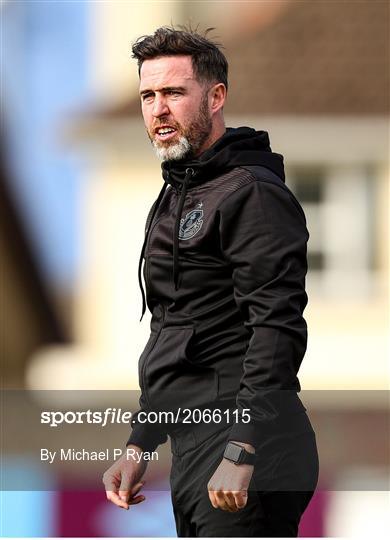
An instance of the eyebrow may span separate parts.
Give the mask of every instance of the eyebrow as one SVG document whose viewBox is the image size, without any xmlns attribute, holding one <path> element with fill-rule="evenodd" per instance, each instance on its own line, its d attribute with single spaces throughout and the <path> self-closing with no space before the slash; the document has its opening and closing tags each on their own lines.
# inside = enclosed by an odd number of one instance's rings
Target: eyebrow
<svg viewBox="0 0 390 540">
<path fill-rule="evenodd" d="M 184 87 L 180 86 L 167 86 L 169 87 L 164 87 L 155 91 L 150 89 L 145 89 L 139 92 L 140 96 L 142 96 L 148 93 L 161 92 L 174 91 L 178 91 L 185 92 L 186 89 Z"/>
</svg>

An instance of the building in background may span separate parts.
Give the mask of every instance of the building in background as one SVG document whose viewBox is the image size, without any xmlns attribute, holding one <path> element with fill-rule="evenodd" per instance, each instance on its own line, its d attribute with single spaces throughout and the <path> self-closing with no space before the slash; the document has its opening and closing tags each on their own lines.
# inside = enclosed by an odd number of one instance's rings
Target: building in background
<svg viewBox="0 0 390 540">
<path fill-rule="evenodd" d="M 261 17 L 262 7 L 257 5 L 258 25 L 241 26 L 230 36 L 227 31 L 221 36 L 230 64 L 230 87 L 226 109 L 227 126 L 249 125 L 269 131 L 273 149 L 285 155 L 287 183 L 304 206 L 310 231 L 308 289 L 310 302 L 305 313 L 310 330 L 308 350 L 301 369 L 301 379 L 306 389 L 382 389 L 388 373 L 386 357 L 388 281 L 388 90 L 387 5 L 383 2 L 361 2 L 352 9 L 348 2 L 286 3 L 272 10 L 267 2 L 265 22 Z M 91 343 L 98 339 L 107 363 L 116 358 L 124 369 L 133 369 L 129 374 L 136 386 L 136 352 L 141 351 L 149 329 L 138 325 L 139 301 L 135 264 L 142 238 L 142 224 L 161 183 L 159 168 L 144 132 L 138 96 L 134 93 L 84 117 L 74 132 L 74 144 L 88 152 L 90 163 L 84 209 L 83 246 L 80 265 L 77 326 Z M 126 385 L 127 381 L 103 367 L 102 380 L 105 384 Z M 224 17 L 228 29 L 229 16 L 240 17 L 232 8 Z M 136 73 L 136 65 L 128 60 L 127 69 Z M 364 360 L 375 356 L 374 366 Z M 186 18 L 194 18 L 187 5 Z M 104 52 L 104 34 L 99 43 Z M 115 12 L 121 8 L 99 8 Z"/>
</svg>

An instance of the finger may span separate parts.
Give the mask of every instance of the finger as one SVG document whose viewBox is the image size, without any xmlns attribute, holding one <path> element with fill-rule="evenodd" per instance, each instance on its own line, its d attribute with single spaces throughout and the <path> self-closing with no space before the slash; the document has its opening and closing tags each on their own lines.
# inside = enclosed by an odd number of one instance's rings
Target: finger
<svg viewBox="0 0 390 540">
<path fill-rule="evenodd" d="M 134 485 L 133 488 L 131 488 L 130 492 L 132 497 L 136 495 L 144 485 L 146 483 L 143 481 Z"/>
<path fill-rule="evenodd" d="M 235 499 L 235 503 L 238 509 L 244 508 L 246 506 L 248 498 L 248 494 L 246 490 L 242 490 L 240 491 L 236 491 L 232 492 Z"/>
<path fill-rule="evenodd" d="M 119 492 L 118 494 L 120 499 L 125 502 L 128 503 L 130 498 L 130 491 L 126 490 L 119 490 Z"/>
<path fill-rule="evenodd" d="M 128 502 L 129 499 L 131 494 L 131 480 L 128 476 L 124 475 L 122 475 L 121 482 L 119 489 L 119 496 L 123 501 Z"/>
<path fill-rule="evenodd" d="M 141 495 L 138 496 L 134 498 L 131 498 L 128 504 L 131 505 L 135 505 L 140 503 L 144 501 L 145 500 L 145 496 Z"/>
<path fill-rule="evenodd" d="M 218 508 L 222 509 L 223 510 L 230 510 L 225 500 L 224 496 L 223 491 L 216 491 L 215 493 L 215 497 L 217 502 Z"/>
<path fill-rule="evenodd" d="M 107 497 L 107 499 L 117 506 L 125 509 L 129 509 L 129 505 L 119 497 L 119 495 L 113 491 L 106 491 Z"/>
<path fill-rule="evenodd" d="M 210 490 L 208 491 L 209 495 L 209 498 L 212 505 L 216 510 L 218 508 L 218 504 L 215 496 L 215 492 Z"/>
<path fill-rule="evenodd" d="M 130 497 L 128 501 L 127 501 L 129 505 L 139 504 L 139 503 L 144 501 L 146 496 L 142 495 L 137 495 L 140 490 L 143 486 L 145 482 L 139 482 L 131 489 L 130 493 Z"/>
<path fill-rule="evenodd" d="M 238 508 L 236 504 L 235 498 L 232 492 L 233 491 L 224 491 L 223 493 L 225 502 L 227 506 L 230 511 L 235 512 L 239 509 Z"/>
<path fill-rule="evenodd" d="M 134 504 L 133 500 L 145 483 L 144 481 L 141 481 L 128 490 L 129 489 L 123 489 L 125 490 L 120 489 L 119 491 L 119 495 L 121 499 L 128 503 Z M 122 480 L 122 484 L 126 486 L 126 482 Z M 142 501 L 146 498 L 143 496 Z M 141 500 L 138 502 L 142 502 Z"/>
</svg>

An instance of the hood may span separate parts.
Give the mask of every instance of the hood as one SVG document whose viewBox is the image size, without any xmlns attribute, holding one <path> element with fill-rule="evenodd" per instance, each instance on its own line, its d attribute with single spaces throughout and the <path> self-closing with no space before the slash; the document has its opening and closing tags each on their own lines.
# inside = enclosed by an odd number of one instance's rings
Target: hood
<svg viewBox="0 0 390 540">
<path fill-rule="evenodd" d="M 283 160 L 283 156 L 271 151 L 269 137 L 267 131 L 260 131 L 247 127 L 228 128 L 222 137 L 196 159 L 179 161 L 165 161 L 161 164 L 164 181 L 179 189 L 184 183 L 186 172 L 189 168 L 193 169 L 193 174 L 187 183 L 187 187 L 192 187 L 207 181 L 211 178 L 225 173 L 230 169 L 241 166 L 260 165 L 268 168 L 283 180 L 285 180 Z"/>
<path fill-rule="evenodd" d="M 173 233 L 173 274 L 175 291 L 179 289 L 179 233 L 182 211 L 187 189 L 192 188 L 223 174 L 236 167 L 260 165 L 269 169 L 285 181 L 284 167 L 282 155 L 272 152 L 267 131 L 260 131 L 247 127 L 238 128 L 227 128 L 223 136 L 197 158 L 190 160 L 164 161 L 161 166 L 164 184 L 155 203 L 140 255 L 138 271 L 138 278 L 143 301 L 141 320 L 146 310 L 146 299 L 142 281 L 142 266 L 151 224 L 163 197 L 168 184 L 172 185 L 180 194 L 177 204 L 176 218 Z"/>
</svg>

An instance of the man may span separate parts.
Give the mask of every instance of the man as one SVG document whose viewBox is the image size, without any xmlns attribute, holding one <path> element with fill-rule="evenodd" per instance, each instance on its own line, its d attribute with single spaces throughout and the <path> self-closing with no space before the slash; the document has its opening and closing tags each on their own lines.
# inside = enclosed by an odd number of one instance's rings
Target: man
<svg viewBox="0 0 390 540">
<path fill-rule="evenodd" d="M 144 312 L 147 304 L 152 314 L 150 338 L 139 360 L 141 399 L 127 446 L 139 452 L 152 451 L 170 435 L 173 455 L 171 477 L 172 499 L 178 536 L 296 536 L 301 516 L 311 498 L 317 482 L 318 462 L 315 435 L 297 393 L 300 389 L 297 373 L 306 349 L 307 330 L 303 312 L 308 300 L 305 291 L 307 229 L 303 210 L 284 182 L 283 157 L 271 151 L 267 132 L 244 127 L 235 129 L 225 127 L 223 112 L 228 85 L 228 63 L 216 44 L 195 32 L 163 27 L 135 42 L 132 55 L 138 60 L 142 111 L 147 133 L 162 163 L 164 185 L 147 218 L 145 239 L 140 258 L 139 275 Z M 103 475 L 108 499 L 124 509 L 145 499 L 139 494 L 147 462 L 136 463 L 123 456 Z M 176 421 L 157 425 L 143 421 L 149 411 L 179 411 Z M 143 259 L 147 295 L 145 300 L 141 276 Z M 195 419 L 195 411 L 201 415 L 201 421 Z"/>
</svg>

